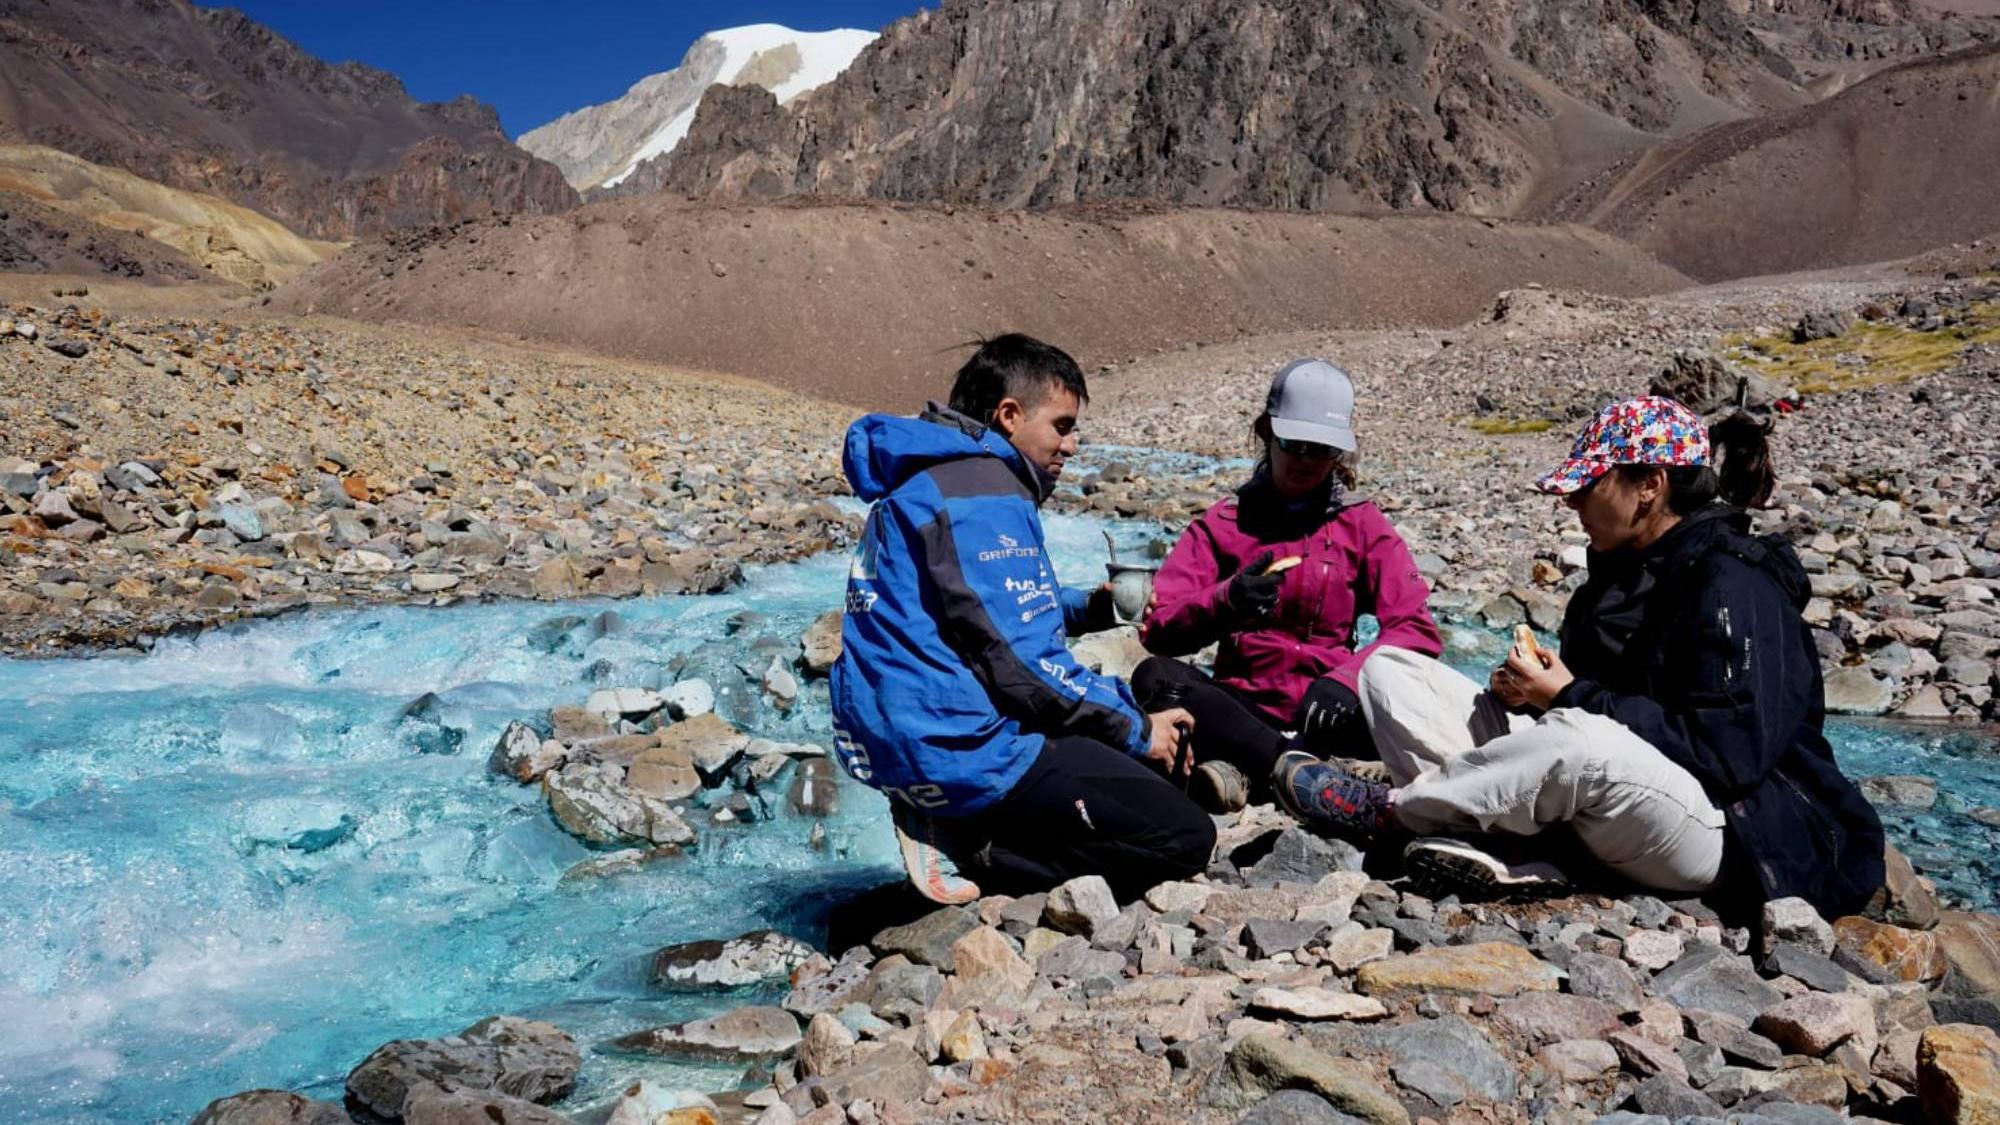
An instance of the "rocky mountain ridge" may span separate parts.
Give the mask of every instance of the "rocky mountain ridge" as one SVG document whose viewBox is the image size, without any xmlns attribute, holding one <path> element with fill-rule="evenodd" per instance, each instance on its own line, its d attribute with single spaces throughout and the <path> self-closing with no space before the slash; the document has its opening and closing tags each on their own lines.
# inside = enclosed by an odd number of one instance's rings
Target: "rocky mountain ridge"
<svg viewBox="0 0 2000 1125">
<path fill-rule="evenodd" d="M 492 109 L 466 96 L 440 105 L 416 103 L 395 76 L 355 63 L 328 64 L 235 10 L 198 8 L 184 0 L 0 0 L 0 140 L 42 144 L 177 188 L 210 193 L 262 212 L 305 236 L 338 240 L 494 212 L 552 213 L 578 201 L 555 167 L 536 159 L 508 142 Z"/>
<path fill-rule="evenodd" d="M 1734 5 L 1703 0 L 1603 4 L 1413 3 L 1377 0 L 1335 10 L 1294 0 L 1211 0 L 1182 4 L 1113 0 L 1028 5 L 960 0 L 893 24 L 841 77 L 787 109 L 747 88 L 713 90 L 676 153 L 640 167 L 630 183 L 701 198 L 854 197 L 1015 207 L 1115 198 L 1288 209 L 1424 208 L 1490 214 L 1532 213 L 1584 178 L 1666 138 L 1718 123 L 1798 106 L 1891 58 L 1921 57 L 1992 37 L 2000 20 L 1928 11 L 1899 0 L 1874 4 Z"/>
</svg>

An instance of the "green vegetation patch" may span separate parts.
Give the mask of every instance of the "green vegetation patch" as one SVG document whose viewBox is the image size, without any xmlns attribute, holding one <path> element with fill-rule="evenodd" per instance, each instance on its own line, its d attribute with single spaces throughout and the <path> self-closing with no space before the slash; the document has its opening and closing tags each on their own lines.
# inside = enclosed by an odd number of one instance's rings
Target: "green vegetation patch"
<svg viewBox="0 0 2000 1125">
<path fill-rule="evenodd" d="M 1489 416 L 1462 419 L 1463 424 L 1482 434 L 1493 435 L 1540 433 L 1553 428 L 1557 423 L 1549 418 L 1513 418 Z"/>
<path fill-rule="evenodd" d="M 1808 393 L 1825 393 L 1903 382 L 1955 367 L 1970 348 L 1983 344 L 2000 345 L 2000 302 L 1971 304 L 1964 310 L 1959 323 L 1933 331 L 1916 331 L 1897 321 L 1859 322 L 1839 336 L 1794 344 L 1788 334 L 1753 337 L 1739 332 L 1725 337 L 1722 344 L 1730 357 Z"/>
</svg>

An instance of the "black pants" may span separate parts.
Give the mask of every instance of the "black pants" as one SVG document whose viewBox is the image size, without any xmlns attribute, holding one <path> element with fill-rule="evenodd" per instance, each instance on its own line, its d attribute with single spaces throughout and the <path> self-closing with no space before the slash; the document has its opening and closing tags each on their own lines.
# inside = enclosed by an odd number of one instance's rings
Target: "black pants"
<svg viewBox="0 0 2000 1125">
<path fill-rule="evenodd" d="M 1130 679 L 1135 695 L 1149 710 L 1162 687 L 1172 684 L 1184 690 L 1183 704 L 1196 720 L 1190 748 L 1197 761 L 1225 759 L 1244 771 L 1255 795 L 1264 791 L 1278 757 L 1293 744 L 1265 714 L 1191 664 L 1157 655 L 1140 664 Z M 1359 714 L 1359 699 L 1340 682 L 1324 677 L 1314 682 L 1302 700 L 1292 726 L 1300 733 L 1296 745 L 1322 755 L 1373 759 L 1376 755 Z"/>
<path fill-rule="evenodd" d="M 1173 784 L 1140 760 L 1088 737 L 1069 736 L 1049 740 L 1034 763 L 1004 799 L 968 820 L 965 827 L 987 842 L 973 862 L 960 864 L 984 889 L 1013 895 L 1042 891 L 1080 875 L 1104 876 L 1117 898 L 1129 901 L 1160 882 L 1187 878 L 1206 869 L 1217 837 L 1214 821 Z"/>
</svg>

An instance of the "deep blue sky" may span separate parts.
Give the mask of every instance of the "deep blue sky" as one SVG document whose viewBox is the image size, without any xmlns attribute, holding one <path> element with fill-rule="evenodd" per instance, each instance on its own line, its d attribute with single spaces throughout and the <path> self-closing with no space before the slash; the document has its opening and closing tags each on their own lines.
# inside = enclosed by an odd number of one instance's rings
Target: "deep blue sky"
<svg viewBox="0 0 2000 1125">
<path fill-rule="evenodd" d="M 875 30 L 926 5 L 920 0 L 573 0 L 557 4 L 540 0 L 238 0 L 228 5 L 201 0 L 202 6 L 235 7 L 329 62 L 356 60 L 397 74 L 416 99 L 441 102 L 466 92 L 495 106 L 510 137 L 576 108 L 613 99 L 642 77 L 673 67 L 693 41 L 706 31 L 754 23 L 776 23 L 807 31 L 854 27 Z"/>
</svg>

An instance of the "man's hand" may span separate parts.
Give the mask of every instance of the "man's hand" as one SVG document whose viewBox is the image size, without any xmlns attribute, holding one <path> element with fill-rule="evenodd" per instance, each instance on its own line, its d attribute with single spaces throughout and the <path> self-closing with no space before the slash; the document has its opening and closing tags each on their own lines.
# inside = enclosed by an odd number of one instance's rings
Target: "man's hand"
<svg viewBox="0 0 2000 1125">
<path fill-rule="evenodd" d="M 1529 707 L 1539 711 L 1548 711 L 1556 697 L 1575 678 L 1554 652 L 1545 648 L 1539 650 L 1536 658 L 1525 653 L 1517 646 L 1511 646 L 1506 660 L 1492 672 L 1488 687 L 1502 703 L 1511 708 Z"/>
<path fill-rule="evenodd" d="M 1276 609 L 1283 574 L 1267 572 L 1275 557 L 1275 551 L 1265 549 L 1232 578 L 1227 589 L 1226 601 L 1234 611 L 1247 618 L 1256 619 L 1267 616 Z"/>
<path fill-rule="evenodd" d="M 1151 744 L 1145 756 L 1146 760 L 1156 763 L 1164 770 L 1170 773 L 1174 766 L 1182 730 L 1193 731 L 1194 717 L 1185 708 L 1169 708 L 1149 715 Z"/>
<path fill-rule="evenodd" d="M 1082 627 L 1083 632 L 1092 633 L 1110 630 L 1118 625 L 1113 598 L 1112 584 L 1107 581 L 1091 592 L 1087 601 Z"/>
</svg>

